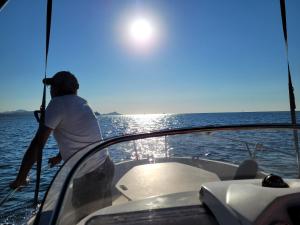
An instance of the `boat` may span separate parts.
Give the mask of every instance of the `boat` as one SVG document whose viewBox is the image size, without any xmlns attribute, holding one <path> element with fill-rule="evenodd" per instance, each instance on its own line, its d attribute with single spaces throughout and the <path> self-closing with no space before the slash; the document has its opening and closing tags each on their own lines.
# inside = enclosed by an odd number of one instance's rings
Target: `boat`
<svg viewBox="0 0 300 225">
<path fill-rule="evenodd" d="M 84 225 L 101 224 L 146 224 L 156 225 L 160 224 L 169 225 L 189 224 L 224 225 L 265 225 L 300 224 L 300 218 L 298 212 L 300 208 L 299 152 L 298 135 L 300 127 L 294 121 L 290 124 L 252 124 L 220 126 L 206 126 L 164 130 L 116 137 L 91 145 L 75 154 L 65 162 L 53 179 L 36 214 L 29 220 L 27 224 L 61 224 L 66 225 L 73 224 Z M 98 167 L 97 153 L 104 150 L 126 152 L 133 152 L 132 160 L 124 161 L 115 164 L 112 182 L 109 186 L 110 198 L 98 196 L 101 191 L 90 182 L 84 183 L 85 179 Z M 85 194 L 82 202 L 74 201 L 81 192 Z M 149 152 L 142 156 L 141 152 Z"/>
<path fill-rule="evenodd" d="M 39 211 L 32 221 L 36 224 L 167 224 L 235 224 L 300 224 L 298 213 L 300 202 L 300 180 L 297 179 L 299 170 L 296 160 L 296 154 L 293 144 L 293 131 L 299 130 L 300 126 L 294 127 L 289 124 L 253 124 L 251 125 L 197 127 L 182 129 L 172 129 L 155 132 L 123 136 L 107 140 L 102 143 L 78 152 L 64 164 L 53 180 L 44 198 Z M 92 202 L 74 207 L 73 197 L 77 194 L 74 188 L 77 178 L 89 173 L 91 167 L 97 160 L 97 152 L 105 149 L 109 151 L 124 150 L 135 153 L 132 160 L 116 163 L 114 177 L 111 185 L 112 201 L 110 205 L 103 207 L 103 199 L 94 198 Z M 291 173 L 284 174 L 282 166 L 289 163 Z M 138 154 L 141 149 L 149 149 L 149 155 L 144 157 Z M 228 154 L 237 161 L 234 165 L 228 159 Z M 89 186 L 81 186 L 92 192 L 98 191 Z M 283 179 L 277 175 L 269 175 L 272 173 L 280 174 L 290 178 Z M 282 143 L 283 137 L 287 142 Z M 187 156 L 187 152 L 193 153 Z"/>
</svg>

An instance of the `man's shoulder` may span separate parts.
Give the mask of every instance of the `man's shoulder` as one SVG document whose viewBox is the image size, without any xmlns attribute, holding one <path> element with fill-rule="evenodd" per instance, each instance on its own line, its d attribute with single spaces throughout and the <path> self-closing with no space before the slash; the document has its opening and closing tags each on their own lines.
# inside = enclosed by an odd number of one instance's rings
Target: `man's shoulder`
<svg viewBox="0 0 300 225">
<path fill-rule="evenodd" d="M 50 101 L 57 102 L 62 102 L 60 103 L 69 102 L 81 102 L 86 103 L 87 101 L 81 97 L 77 95 L 65 95 L 63 96 L 59 96 L 55 97 Z"/>
<path fill-rule="evenodd" d="M 62 103 L 62 99 L 59 97 L 55 97 L 51 98 L 51 99 L 48 105 L 48 109 L 50 107 L 56 107 L 57 105 L 61 105 Z"/>
</svg>

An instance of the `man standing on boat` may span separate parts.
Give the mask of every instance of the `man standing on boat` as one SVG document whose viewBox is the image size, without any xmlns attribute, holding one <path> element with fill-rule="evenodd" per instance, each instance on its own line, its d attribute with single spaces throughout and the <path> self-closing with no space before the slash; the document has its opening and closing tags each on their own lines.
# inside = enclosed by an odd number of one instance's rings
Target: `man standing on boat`
<svg viewBox="0 0 300 225">
<path fill-rule="evenodd" d="M 45 117 L 45 124 L 40 124 L 35 136 L 32 141 L 25 154 L 18 174 L 15 181 L 10 184 L 10 187 L 14 189 L 26 184 L 26 178 L 33 165 L 37 160 L 38 152 L 43 150 L 44 146 L 52 132 L 57 142 L 60 154 L 48 160 L 52 167 L 62 160 L 66 160 L 77 152 L 92 144 L 100 142 L 102 138 L 97 119 L 94 114 L 87 101 L 77 95 L 77 91 L 79 87 L 78 81 L 74 75 L 67 71 L 62 71 L 57 73 L 51 78 L 47 78 L 42 81 L 47 85 L 50 85 L 51 100 L 46 108 Z M 99 182 L 100 188 L 103 192 L 102 197 L 112 198 L 104 195 L 110 195 L 110 186 L 114 172 L 114 166 L 108 154 L 107 150 L 103 150 L 99 152 L 98 163 L 98 168 L 91 172 L 94 177 L 98 174 L 101 178 Z M 74 200 L 74 204 L 82 204 L 90 199 L 80 199 L 80 192 Z M 80 181 L 76 184 L 80 186 Z"/>
</svg>

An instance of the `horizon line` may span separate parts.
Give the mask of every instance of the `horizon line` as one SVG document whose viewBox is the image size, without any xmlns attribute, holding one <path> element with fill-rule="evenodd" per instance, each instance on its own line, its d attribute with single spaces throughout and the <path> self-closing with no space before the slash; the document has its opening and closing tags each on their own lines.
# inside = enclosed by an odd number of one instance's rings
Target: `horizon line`
<svg viewBox="0 0 300 225">
<path fill-rule="evenodd" d="M 114 113 L 121 115 L 161 115 L 184 114 L 209 114 L 228 113 L 255 113 L 282 112 L 291 112 L 288 110 L 268 110 L 264 111 L 224 111 L 206 112 L 172 112 L 154 113 L 123 113 L 116 111 L 106 112 L 102 112 L 94 111 L 94 113 L 98 113 L 101 115 L 113 114 Z M 0 114 L 13 114 L 20 113 L 18 114 L 27 113 L 32 113 L 35 111 L 33 110 L 26 110 L 21 109 L 17 110 L 5 111 L 0 111 Z M 296 110 L 296 113 L 300 112 L 300 110 Z"/>
</svg>

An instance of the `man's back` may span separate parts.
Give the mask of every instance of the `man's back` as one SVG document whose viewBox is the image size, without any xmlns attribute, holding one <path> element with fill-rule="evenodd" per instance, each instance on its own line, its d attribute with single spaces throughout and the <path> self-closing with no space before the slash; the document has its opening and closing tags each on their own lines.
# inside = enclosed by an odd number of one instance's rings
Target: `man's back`
<svg viewBox="0 0 300 225">
<path fill-rule="evenodd" d="M 76 95 L 63 95 L 65 96 L 54 97 L 50 102 L 46 110 L 45 121 L 45 125 L 53 130 L 53 134 L 58 144 L 63 161 L 67 159 L 74 153 L 90 144 L 101 140 L 102 139 L 98 123 L 96 118 L 92 110 L 88 104 L 86 100 Z"/>
<path fill-rule="evenodd" d="M 45 85 L 50 85 L 50 93 L 52 99 L 47 107 L 45 115 L 45 123 L 40 125 L 36 133 L 24 155 L 22 161 L 17 177 L 10 185 L 13 190 L 27 183 L 26 178 L 36 159 L 37 154 L 42 151 L 52 131 L 58 144 L 60 154 L 48 160 L 52 166 L 58 163 L 63 159 L 64 161 L 77 152 L 102 140 L 98 122 L 92 110 L 84 99 L 77 96 L 77 92 L 79 88 L 79 84 L 77 79 L 73 74 L 68 71 L 60 71 L 51 78 L 46 78 L 42 80 Z M 98 178 L 98 188 L 96 190 L 101 197 L 110 199 L 109 204 L 111 204 L 111 195 L 110 188 L 114 173 L 114 166 L 108 154 L 107 149 L 103 149 L 96 153 L 99 157 L 94 157 L 92 163 L 86 164 L 82 174 L 77 174 L 77 181 L 82 178 L 89 177 L 89 174 L 96 174 Z M 82 203 L 80 187 L 78 190 L 78 186 L 74 185 L 74 190 L 77 190 L 74 196 L 74 204 L 80 203 L 84 204 L 88 201 L 96 201 L 95 194 L 91 194 L 92 199 L 86 199 L 84 193 Z M 81 185 L 87 185 L 83 181 Z"/>
</svg>

